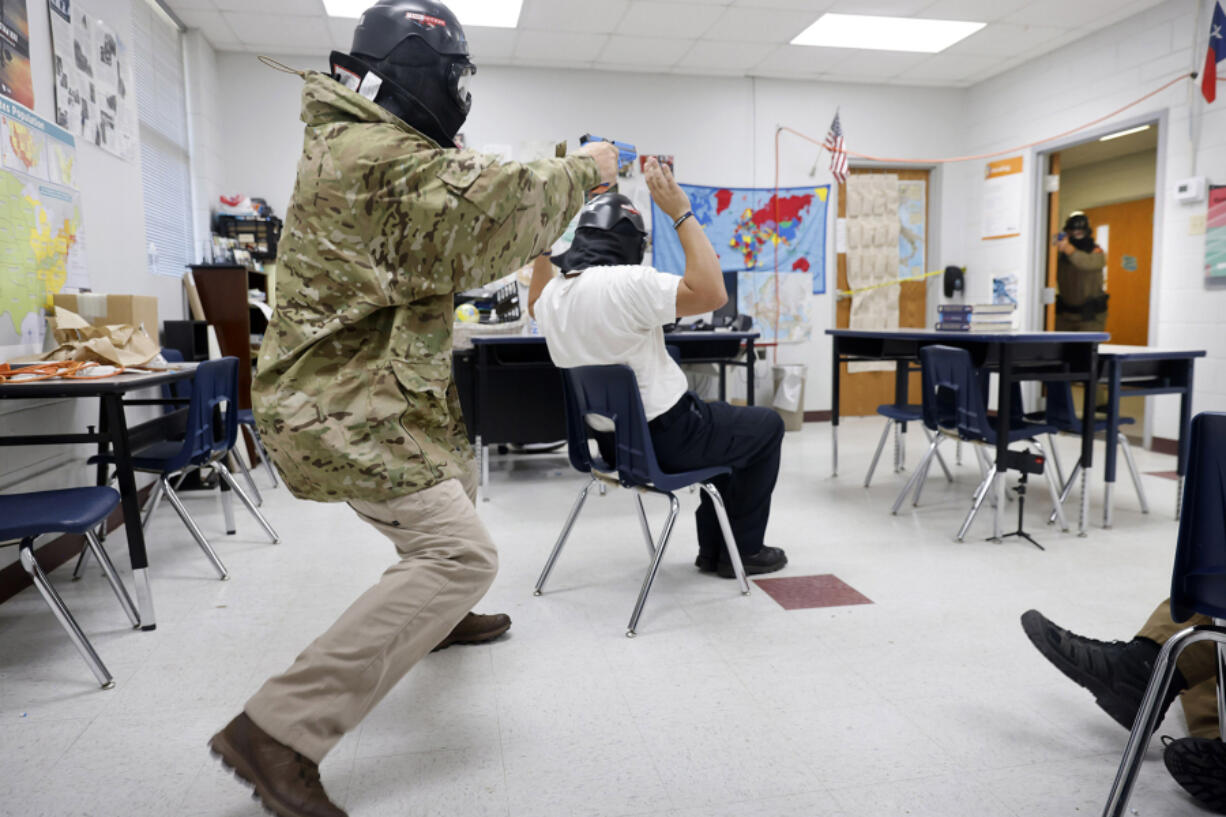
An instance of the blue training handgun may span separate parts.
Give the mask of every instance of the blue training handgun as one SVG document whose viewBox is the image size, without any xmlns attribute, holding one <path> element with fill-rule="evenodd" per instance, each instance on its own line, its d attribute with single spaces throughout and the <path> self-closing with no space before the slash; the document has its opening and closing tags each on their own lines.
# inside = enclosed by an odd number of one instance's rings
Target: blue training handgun
<svg viewBox="0 0 1226 817">
<path fill-rule="evenodd" d="M 580 145 L 590 142 L 610 142 L 618 148 L 619 152 L 619 173 L 623 174 L 627 173 L 637 158 L 637 151 L 635 146 L 628 143 L 613 140 L 595 136 L 591 134 L 584 134 L 580 139 Z"/>
</svg>

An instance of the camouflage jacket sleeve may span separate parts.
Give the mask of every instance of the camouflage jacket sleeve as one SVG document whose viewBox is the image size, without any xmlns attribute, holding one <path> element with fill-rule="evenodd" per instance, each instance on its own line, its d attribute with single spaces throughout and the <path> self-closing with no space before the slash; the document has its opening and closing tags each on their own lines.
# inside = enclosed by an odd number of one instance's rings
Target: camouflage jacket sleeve
<svg viewBox="0 0 1226 817">
<path fill-rule="evenodd" d="M 408 178 L 406 189 L 397 184 L 386 188 L 376 205 L 376 221 L 370 245 L 375 261 L 391 273 L 389 288 L 393 300 L 403 302 L 481 286 L 512 272 L 552 245 L 584 202 L 585 192 L 600 183 L 596 161 L 583 155 L 524 163 L 498 163 L 497 158 L 469 151 L 443 151 Z"/>
</svg>

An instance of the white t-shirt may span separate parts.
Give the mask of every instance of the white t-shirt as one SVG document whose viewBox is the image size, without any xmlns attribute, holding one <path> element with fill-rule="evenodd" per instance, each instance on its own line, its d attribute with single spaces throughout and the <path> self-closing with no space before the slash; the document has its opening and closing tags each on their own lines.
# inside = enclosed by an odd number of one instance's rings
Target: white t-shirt
<svg viewBox="0 0 1226 817">
<path fill-rule="evenodd" d="M 687 378 L 666 350 L 662 326 L 675 320 L 677 290 L 682 277 L 643 266 L 603 266 L 591 268 L 572 278 L 557 277 L 546 286 L 534 307 L 535 317 L 555 365 L 564 368 L 592 365 L 625 364 L 634 371 L 640 390 L 647 420 L 654 419 L 676 404 L 687 390 Z"/>
</svg>

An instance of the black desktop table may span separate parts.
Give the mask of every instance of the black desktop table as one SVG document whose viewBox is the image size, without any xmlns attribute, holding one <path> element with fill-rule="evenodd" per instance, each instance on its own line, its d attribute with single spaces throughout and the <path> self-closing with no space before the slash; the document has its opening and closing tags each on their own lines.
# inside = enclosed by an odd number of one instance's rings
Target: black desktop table
<svg viewBox="0 0 1226 817">
<path fill-rule="evenodd" d="M 0 446 L 98 444 L 100 454 L 113 447 L 116 472 L 142 630 L 155 630 L 156 622 L 148 572 L 148 560 L 141 522 L 140 508 L 131 457 L 130 430 L 126 422 L 124 405 L 144 401 L 126 401 L 124 396 L 131 392 L 191 378 L 194 374 L 195 364 L 178 364 L 169 371 L 155 373 L 126 373 L 110 378 L 95 380 L 55 380 L 7 383 L 0 383 L 0 399 L 65 399 L 100 398 L 100 425 L 97 432 L 81 433 L 57 433 L 38 435 L 0 435 Z M 104 466 L 99 466 L 99 484 L 105 484 Z"/>
<path fill-rule="evenodd" d="M 1097 346 L 1110 338 L 1106 332 L 1021 332 L 987 333 L 957 332 L 922 329 L 872 330 L 827 329 L 832 338 L 832 434 L 833 472 L 837 477 L 840 380 L 840 363 L 851 361 L 895 361 L 897 366 L 895 404 L 906 404 L 908 387 L 907 369 L 917 359 L 920 347 L 938 344 L 968 349 L 976 367 L 985 367 L 998 372 L 997 420 L 1001 428 L 1008 428 L 1011 422 L 1012 384 L 1026 380 L 1082 382 L 1085 386 L 1081 457 L 1081 497 L 1078 534 L 1085 537 L 1088 514 L 1088 476 L 1093 454 L 1094 383 L 1098 375 Z M 996 445 L 996 463 L 1006 463 L 1007 435 L 999 434 Z M 998 501 L 996 519 L 998 528 L 1003 502 Z"/>
<path fill-rule="evenodd" d="M 562 380 L 549 355 L 544 336 L 477 336 L 472 339 L 473 349 L 454 352 L 452 368 L 470 440 L 476 450 L 480 474 L 479 491 L 483 499 L 488 499 L 489 446 L 501 444 L 524 445 L 558 442 L 567 439 Z M 726 366 L 745 366 L 747 373 L 747 404 L 753 405 L 755 342 L 758 332 L 728 332 L 715 330 L 664 333 L 664 344 L 677 347 L 681 363 L 714 363 L 720 366 L 720 399 L 726 396 Z"/>
</svg>

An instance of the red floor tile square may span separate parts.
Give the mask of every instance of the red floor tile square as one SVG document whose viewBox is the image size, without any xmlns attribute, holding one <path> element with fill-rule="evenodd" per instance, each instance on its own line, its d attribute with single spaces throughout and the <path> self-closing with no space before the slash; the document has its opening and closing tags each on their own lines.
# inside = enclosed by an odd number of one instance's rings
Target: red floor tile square
<svg viewBox="0 0 1226 817">
<path fill-rule="evenodd" d="M 1153 472 L 1144 472 L 1148 475 L 1156 476 L 1178 481 L 1178 473 L 1175 471 L 1155 471 Z"/>
<path fill-rule="evenodd" d="M 842 606 L 873 603 L 872 601 L 832 574 L 776 578 L 756 579 L 753 581 L 786 610 Z"/>
</svg>

